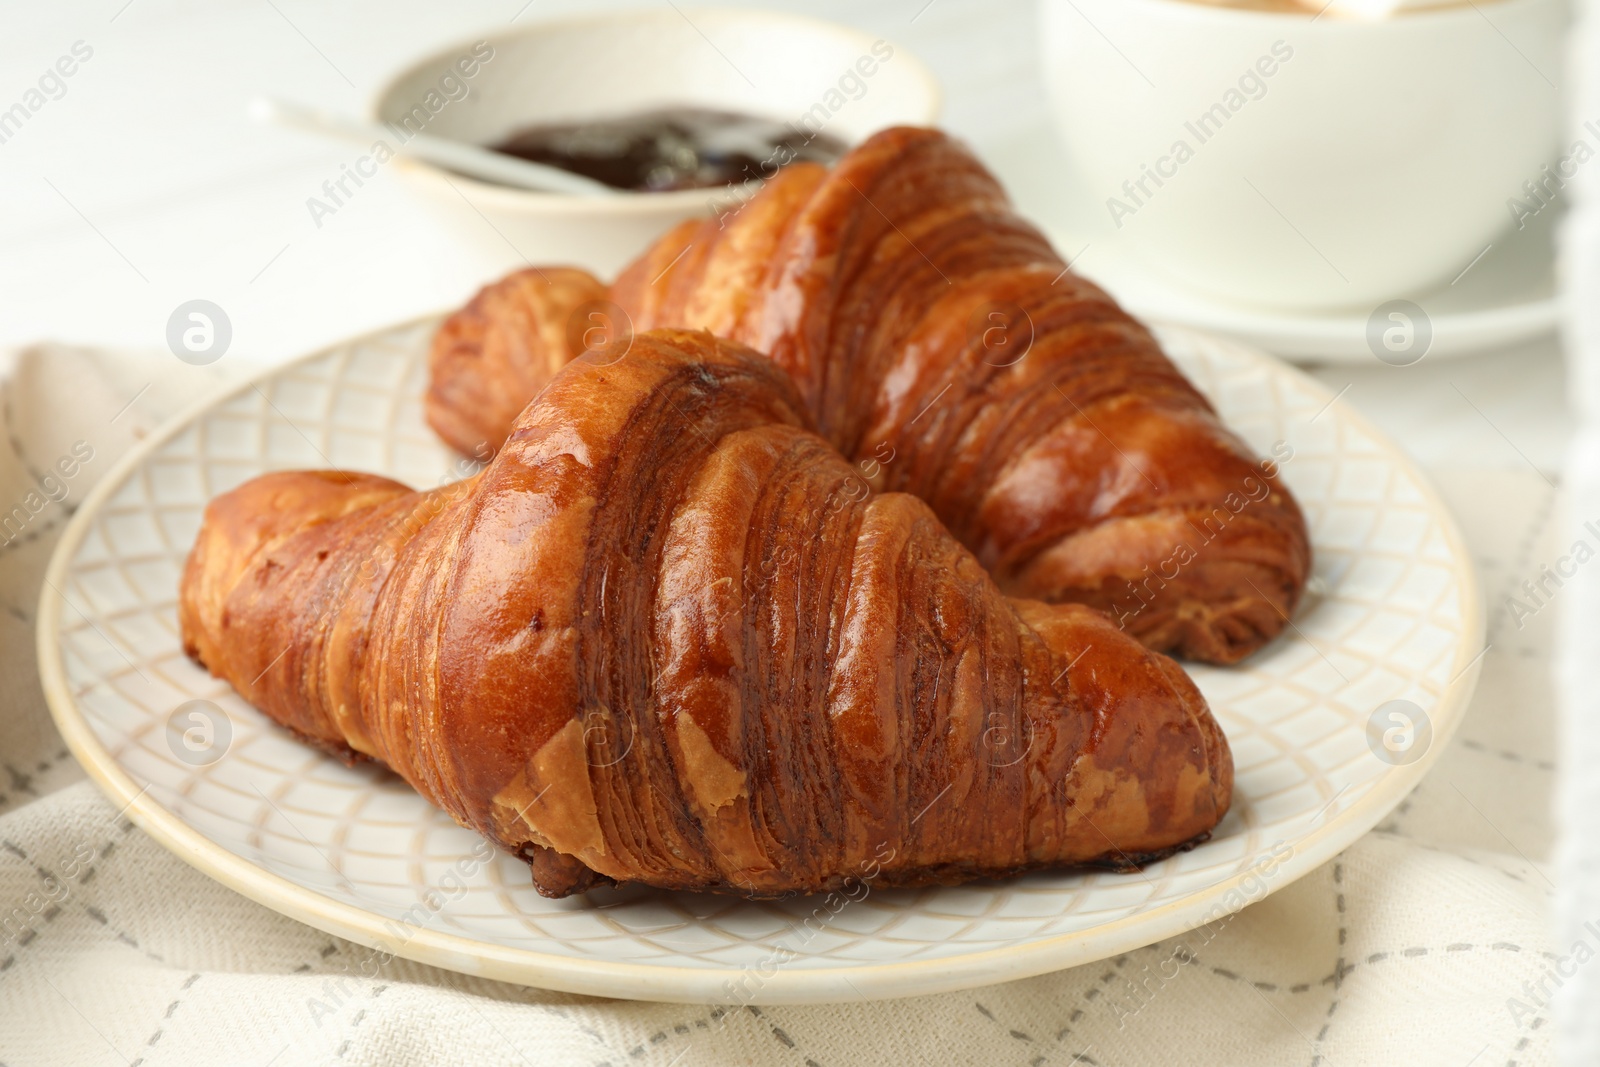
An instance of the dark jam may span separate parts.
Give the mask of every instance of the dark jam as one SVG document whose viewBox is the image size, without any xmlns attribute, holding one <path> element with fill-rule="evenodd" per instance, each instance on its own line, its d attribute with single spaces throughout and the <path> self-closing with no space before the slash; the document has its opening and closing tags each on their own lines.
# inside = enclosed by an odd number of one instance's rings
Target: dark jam
<svg viewBox="0 0 1600 1067">
<path fill-rule="evenodd" d="M 670 108 L 635 115 L 576 124 L 532 126 L 516 131 L 503 142 L 489 146 L 496 151 L 586 176 L 618 189 L 636 191 L 666 191 L 720 187 L 773 176 L 780 167 L 794 161 L 835 162 L 847 149 L 839 139 L 795 124 L 727 112 L 689 108 Z"/>
</svg>

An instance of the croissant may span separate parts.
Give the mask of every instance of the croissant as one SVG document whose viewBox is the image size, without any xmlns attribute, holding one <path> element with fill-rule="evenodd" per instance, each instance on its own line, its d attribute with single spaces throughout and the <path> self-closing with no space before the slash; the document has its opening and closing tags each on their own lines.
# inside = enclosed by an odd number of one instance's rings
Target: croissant
<svg viewBox="0 0 1600 1067">
<path fill-rule="evenodd" d="M 1132 865 L 1203 838 L 1230 806 L 1233 767 L 1227 743 L 1197 689 L 1177 663 L 1140 645 L 1091 608 L 1008 598 L 919 498 L 872 491 L 812 425 L 808 404 L 787 375 L 763 355 L 703 333 L 661 330 L 635 336 L 628 358 L 608 366 L 579 359 L 555 374 L 481 473 L 424 493 L 376 476 L 317 471 L 265 474 L 210 502 L 181 583 L 180 618 L 185 650 L 275 720 L 332 752 L 382 761 L 457 820 L 528 860 L 538 890 L 558 897 L 605 881 L 766 896 L 841 888 L 852 878 L 888 885 L 944 883 L 1080 864 Z"/>
<path fill-rule="evenodd" d="M 870 138 L 829 170 L 807 162 L 785 167 L 736 213 L 678 226 L 624 271 L 608 292 L 590 275 L 566 267 L 522 271 L 490 286 L 443 324 L 435 339 L 426 412 L 437 433 L 464 452 L 499 446 L 516 415 L 558 368 L 589 347 L 625 359 L 628 333 L 665 325 L 709 330 L 764 352 L 792 375 L 820 432 L 857 465 L 873 488 L 920 496 L 1009 595 L 1094 605 L 1152 648 L 1214 663 L 1234 663 L 1280 632 L 1294 611 L 1308 575 L 1310 549 L 1304 519 L 1271 460 L 1259 463 L 1139 325 L 1099 289 L 1070 272 L 1042 235 L 1013 212 L 999 184 L 961 144 L 933 129 L 896 128 Z"/>
</svg>

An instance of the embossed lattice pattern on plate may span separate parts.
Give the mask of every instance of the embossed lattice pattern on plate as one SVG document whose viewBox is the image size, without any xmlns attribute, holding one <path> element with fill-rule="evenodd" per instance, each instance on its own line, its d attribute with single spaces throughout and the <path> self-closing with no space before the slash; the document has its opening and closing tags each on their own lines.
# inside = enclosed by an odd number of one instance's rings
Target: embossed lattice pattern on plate
<svg viewBox="0 0 1600 1067">
<path fill-rule="evenodd" d="M 285 881 L 225 879 L 259 899 L 314 922 L 330 901 L 360 910 L 366 923 L 327 919 L 328 928 L 447 966 L 616 995 L 672 996 L 643 971 L 673 967 L 702 971 L 685 996 L 700 996 L 743 968 L 768 969 L 780 948 L 794 955 L 751 999 L 824 998 L 792 977 L 822 970 L 847 979 L 832 998 L 905 994 L 957 984 L 950 976 L 981 952 L 1000 959 L 970 968 L 970 984 L 1039 971 L 1145 943 L 1199 921 L 1201 909 L 1274 847 L 1303 851 L 1278 884 L 1310 868 L 1373 824 L 1416 776 L 1374 758 L 1365 741 L 1366 719 L 1383 702 L 1406 697 L 1431 713 L 1437 749 L 1463 705 L 1480 624 L 1468 565 L 1446 515 L 1412 469 L 1316 385 L 1252 351 L 1181 331 L 1162 335 L 1168 349 L 1235 428 L 1264 456 L 1282 441 L 1293 451 L 1281 467 L 1310 519 L 1317 556 L 1313 589 L 1289 634 L 1237 669 L 1191 668 L 1230 738 L 1238 768 L 1234 809 L 1208 843 L 1133 874 L 1072 873 L 923 891 L 873 891 L 833 912 L 817 897 L 764 903 L 707 895 L 607 891 L 558 902 L 539 898 L 519 861 L 503 855 L 471 863 L 479 841 L 383 770 L 346 767 L 296 742 L 185 658 L 178 643 L 175 597 L 182 565 L 208 499 L 266 470 L 326 466 L 380 472 L 421 487 L 462 476 L 471 468 L 437 442 L 422 420 L 421 404 L 430 321 L 359 339 L 289 366 L 213 406 L 151 450 L 86 513 L 62 572 L 55 640 L 70 701 L 57 700 L 57 716 L 82 716 L 87 762 L 113 764 L 142 790 L 131 810 L 199 833 L 188 859 L 217 874 L 229 854 Z M 226 710 L 233 737 L 224 757 L 209 766 L 191 766 L 172 755 L 167 719 L 180 704 L 202 697 Z M 645 969 L 604 984 L 583 980 L 584 968 L 623 963 Z M 467 858 L 463 890 L 446 871 Z M 429 932 L 459 936 L 450 953 Z M 824 919 L 798 925 L 821 907 Z"/>
</svg>

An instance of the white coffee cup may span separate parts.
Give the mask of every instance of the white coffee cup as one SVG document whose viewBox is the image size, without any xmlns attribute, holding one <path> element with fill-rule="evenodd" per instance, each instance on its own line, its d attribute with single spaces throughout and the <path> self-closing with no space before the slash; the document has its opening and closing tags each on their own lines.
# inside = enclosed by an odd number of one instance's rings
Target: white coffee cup
<svg viewBox="0 0 1600 1067">
<path fill-rule="evenodd" d="M 1533 209 L 1554 191 L 1563 100 L 1560 56 L 1567 15 L 1565 0 L 1490 0 L 1370 21 L 1262 12 L 1175 0 L 1040 0 L 1044 73 L 1059 132 L 1083 185 L 1115 230 L 1149 265 L 1198 290 L 1239 302 L 1304 309 L 1369 306 L 1447 282 L 1516 221 L 1516 200 Z"/>
</svg>

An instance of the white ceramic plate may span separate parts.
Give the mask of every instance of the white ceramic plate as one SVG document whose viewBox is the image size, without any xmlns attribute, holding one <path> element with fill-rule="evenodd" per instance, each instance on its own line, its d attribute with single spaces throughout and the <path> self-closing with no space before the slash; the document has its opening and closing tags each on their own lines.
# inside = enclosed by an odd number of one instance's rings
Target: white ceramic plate
<svg viewBox="0 0 1600 1067">
<path fill-rule="evenodd" d="M 379 768 L 348 768 L 293 740 L 184 657 L 178 642 L 175 602 L 181 567 L 209 498 L 269 469 L 330 466 L 382 472 L 421 486 L 460 476 L 463 466 L 425 428 L 420 405 L 432 319 L 366 336 L 295 362 L 186 414 L 129 454 L 84 503 L 55 551 L 39 613 L 39 658 L 46 693 L 61 732 L 94 779 L 147 832 L 200 870 L 277 911 L 371 947 L 466 973 L 605 996 L 716 1003 L 791 1003 L 905 996 L 993 983 L 1092 961 L 1173 935 L 1243 906 L 1317 867 L 1372 826 L 1414 786 L 1458 722 L 1475 681 L 1485 622 L 1472 563 L 1447 511 L 1401 454 L 1316 384 L 1260 353 L 1192 333 L 1164 332 L 1167 349 L 1259 451 L 1285 440 L 1295 452 L 1282 468 L 1310 519 L 1317 556 L 1313 590 L 1290 632 L 1240 668 L 1193 671 L 1232 742 L 1237 770 L 1234 808 L 1208 843 L 1135 873 L 1059 873 L 957 887 L 756 903 L 724 896 L 607 890 L 554 902 L 536 896 L 522 863 L 500 853 L 479 861 L 480 841 Z M 1368 747 L 1368 718 L 1392 699 L 1411 700 L 1431 720 L 1431 745 L 1419 733 L 1414 763 L 1394 765 Z M 222 709 L 198 757 L 182 737 L 199 722 L 178 709 L 198 698 Z"/>
</svg>

